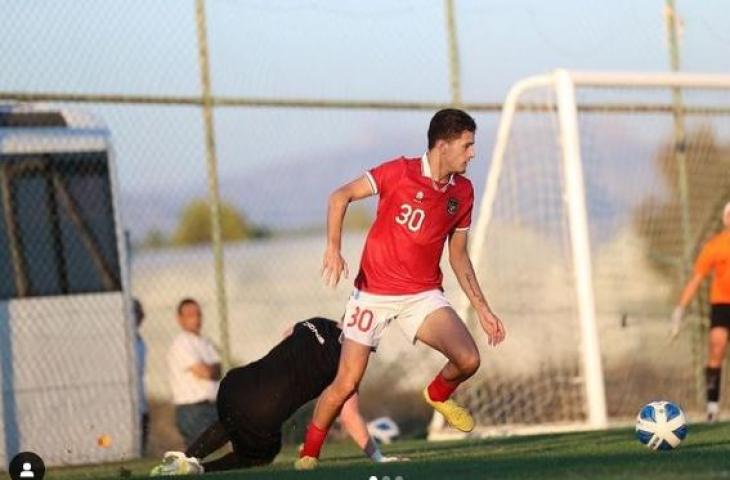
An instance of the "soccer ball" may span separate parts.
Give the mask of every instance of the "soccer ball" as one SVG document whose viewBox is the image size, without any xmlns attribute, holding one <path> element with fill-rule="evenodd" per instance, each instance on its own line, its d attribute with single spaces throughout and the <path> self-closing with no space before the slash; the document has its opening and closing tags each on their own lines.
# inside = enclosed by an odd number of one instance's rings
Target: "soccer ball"
<svg viewBox="0 0 730 480">
<path fill-rule="evenodd" d="M 688 429 L 685 416 L 680 407 L 670 401 L 656 401 L 643 406 L 636 418 L 636 437 L 641 443 L 654 450 L 670 450 L 677 447 L 687 435 Z"/>
<path fill-rule="evenodd" d="M 400 433 L 398 425 L 389 417 L 381 417 L 370 421 L 367 425 L 368 433 L 377 441 L 384 444 L 390 444 Z"/>
</svg>

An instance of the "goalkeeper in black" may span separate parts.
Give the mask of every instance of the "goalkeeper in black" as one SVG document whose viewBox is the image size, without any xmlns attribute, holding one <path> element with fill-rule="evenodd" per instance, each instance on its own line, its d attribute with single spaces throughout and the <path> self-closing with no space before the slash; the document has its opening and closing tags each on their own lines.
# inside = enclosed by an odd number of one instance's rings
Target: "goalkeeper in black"
<svg viewBox="0 0 730 480">
<path fill-rule="evenodd" d="M 245 366 L 231 369 L 222 380 L 217 397 L 218 420 L 196 439 L 184 452 L 167 452 L 162 462 L 152 470 L 151 476 L 195 474 L 252 467 L 271 463 L 279 452 L 282 444 L 282 425 L 298 408 L 315 398 L 332 382 L 337 372 L 341 348 L 341 330 L 337 322 L 318 317 L 296 323 L 281 342 L 262 358 Z M 359 411 L 358 398 L 356 394 L 344 404 L 339 419 L 350 436 L 374 462 L 384 462 L 402 460 L 396 457 L 385 457 L 368 433 L 366 424 Z M 201 462 L 229 441 L 233 451 L 217 459 Z"/>
</svg>

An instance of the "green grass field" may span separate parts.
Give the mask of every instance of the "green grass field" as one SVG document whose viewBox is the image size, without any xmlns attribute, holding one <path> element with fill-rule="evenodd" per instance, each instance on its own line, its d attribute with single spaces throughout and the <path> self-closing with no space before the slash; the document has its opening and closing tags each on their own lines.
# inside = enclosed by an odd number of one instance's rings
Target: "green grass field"
<svg viewBox="0 0 730 480">
<path fill-rule="evenodd" d="M 634 440 L 632 429 L 616 429 L 607 431 L 446 442 L 406 441 L 387 446 L 383 451 L 410 457 L 410 462 L 396 464 L 374 465 L 365 460 L 357 450 L 348 443 L 331 444 L 326 447 L 320 469 L 314 472 L 293 471 L 294 449 L 286 448 L 271 467 L 261 468 L 186 478 L 227 479 L 295 479 L 299 480 L 356 479 L 368 480 L 374 475 L 380 480 L 387 475 L 393 480 L 399 475 L 404 480 L 459 479 L 636 479 L 691 479 L 730 478 L 730 422 L 712 425 L 691 425 L 688 437 L 678 449 L 670 452 L 652 452 Z M 145 474 L 154 464 L 154 460 L 141 460 L 124 464 L 50 469 L 45 478 L 63 480 L 131 478 L 146 478 Z"/>
</svg>

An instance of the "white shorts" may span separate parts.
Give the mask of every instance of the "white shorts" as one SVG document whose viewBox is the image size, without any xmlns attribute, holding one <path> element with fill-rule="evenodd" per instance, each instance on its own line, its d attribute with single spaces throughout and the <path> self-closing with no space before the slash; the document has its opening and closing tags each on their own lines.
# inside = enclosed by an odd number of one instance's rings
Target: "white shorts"
<svg viewBox="0 0 730 480">
<path fill-rule="evenodd" d="M 351 295 L 346 307 L 342 325 L 344 337 L 354 341 L 360 344 L 376 348 L 386 328 L 394 320 L 411 342 L 416 343 L 416 334 L 424 319 L 431 313 L 438 309 L 452 306 L 441 290 L 436 289 L 414 294 L 402 295 L 379 295 L 366 293 L 355 289 Z"/>
</svg>

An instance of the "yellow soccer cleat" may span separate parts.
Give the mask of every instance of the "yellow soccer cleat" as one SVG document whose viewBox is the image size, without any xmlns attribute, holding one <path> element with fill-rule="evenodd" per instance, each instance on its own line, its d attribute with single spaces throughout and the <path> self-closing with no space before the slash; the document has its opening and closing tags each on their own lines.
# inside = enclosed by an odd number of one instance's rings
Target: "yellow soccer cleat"
<svg viewBox="0 0 730 480">
<path fill-rule="evenodd" d="M 469 411 L 463 407 L 457 404 L 454 400 L 450 399 L 443 402 L 433 401 L 429 396 L 427 387 L 423 392 L 426 402 L 444 417 L 448 424 L 454 428 L 463 432 L 469 432 L 473 430 L 475 423 L 473 418 Z"/>
<path fill-rule="evenodd" d="M 316 457 L 305 456 L 296 460 L 294 466 L 296 470 L 313 470 L 317 468 L 319 461 Z"/>
</svg>

